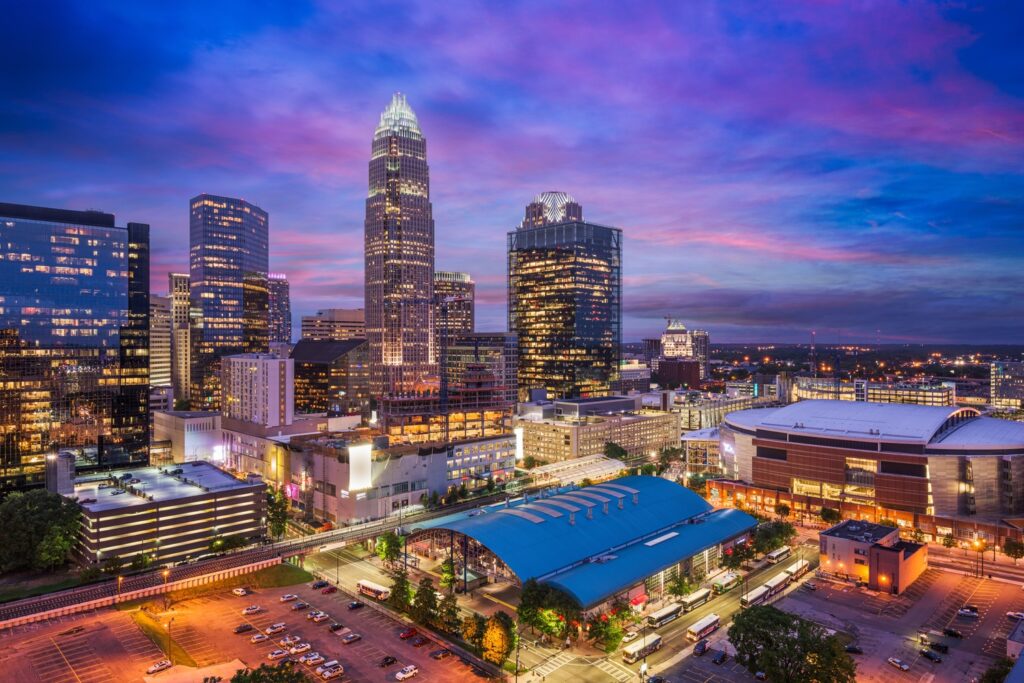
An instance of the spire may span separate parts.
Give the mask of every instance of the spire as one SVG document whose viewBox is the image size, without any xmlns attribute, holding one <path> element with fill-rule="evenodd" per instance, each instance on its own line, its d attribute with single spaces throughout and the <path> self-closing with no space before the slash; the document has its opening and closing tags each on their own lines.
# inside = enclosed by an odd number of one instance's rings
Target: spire
<svg viewBox="0 0 1024 683">
<path fill-rule="evenodd" d="M 391 101 L 382 113 L 374 135 L 375 139 L 388 135 L 397 134 L 420 139 L 422 135 L 416 115 L 408 104 L 404 93 L 395 92 Z"/>
</svg>

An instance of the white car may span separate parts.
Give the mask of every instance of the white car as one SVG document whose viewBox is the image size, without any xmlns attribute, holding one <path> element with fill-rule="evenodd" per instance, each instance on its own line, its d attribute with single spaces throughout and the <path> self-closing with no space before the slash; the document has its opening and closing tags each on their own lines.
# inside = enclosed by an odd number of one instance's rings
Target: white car
<svg viewBox="0 0 1024 683">
<path fill-rule="evenodd" d="M 341 667 L 341 663 L 336 660 L 331 660 L 318 667 L 315 671 L 317 675 L 322 675 L 326 671 L 337 667 Z"/>
<path fill-rule="evenodd" d="M 361 640 L 362 636 L 357 633 L 349 633 L 342 638 L 342 643 L 347 645 L 355 642 Z"/>
<path fill-rule="evenodd" d="M 290 654 L 295 655 L 301 654 L 307 652 L 311 650 L 311 644 L 307 642 L 297 644 L 290 649 Z"/>
<path fill-rule="evenodd" d="M 979 618 L 979 613 L 975 610 L 970 609 L 966 608 L 962 608 L 957 611 L 958 616 L 970 618 Z"/>
<path fill-rule="evenodd" d="M 282 632 L 286 630 L 286 625 L 282 622 L 271 624 L 271 625 L 265 629 L 264 633 L 268 635 L 274 635 Z"/>
<path fill-rule="evenodd" d="M 1015 611 L 1011 611 L 1006 613 L 1007 618 L 1014 620 L 1019 620 L 1024 619 L 1024 612 Z"/>
<path fill-rule="evenodd" d="M 294 601 L 298 599 L 298 595 L 294 594 L 285 594 L 280 597 L 280 602 L 283 603 Z"/>
<path fill-rule="evenodd" d="M 243 587 L 242 587 L 232 589 L 232 594 L 236 596 L 243 597 L 249 594 L 249 591 Z"/>
<path fill-rule="evenodd" d="M 269 640 L 269 636 L 265 634 L 261 633 L 257 633 L 250 638 L 250 643 L 260 643 Z"/>
<path fill-rule="evenodd" d="M 257 605 L 250 605 L 242 610 L 241 614 L 246 616 L 256 614 L 261 612 L 261 607 Z"/>
<path fill-rule="evenodd" d="M 267 659 L 273 661 L 284 658 L 288 655 L 288 651 L 281 649 L 276 649 L 267 654 Z"/>
<path fill-rule="evenodd" d="M 315 623 L 322 623 L 322 622 L 330 619 L 330 616 L 328 614 L 321 612 L 321 613 L 313 617 L 312 620 Z"/>
<path fill-rule="evenodd" d="M 300 637 L 297 635 L 291 635 L 285 637 L 278 641 L 278 645 L 284 648 L 287 648 L 298 643 L 300 641 Z"/>
<path fill-rule="evenodd" d="M 299 658 L 299 662 L 308 666 L 313 666 L 324 662 L 324 658 L 317 652 L 308 652 Z"/>
<path fill-rule="evenodd" d="M 889 657 L 887 662 L 894 667 L 902 671 L 908 671 L 910 667 L 908 664 L 899 659 L 895 657 Z"/>
<path fill-rule="evenodd" d="M 333 679 L 338 678 L 344 674 L 344 670 L 341 666 L 337 666 L 326 670 L 320 674 L 321 678 L 325 680 L 329 680 Z"/>
<path fill-rule="evenodd" d="M 418 667 L 415 665 L 409 665 L 396 672 L 396 680 L 406 680 L 414 677 L 418 675 L 419 671 Z"/>
<path fill-rule="evenodd" d="M 638 630 L 631 630 L 625 632 L 622 639 L 622 642 L 627 643 L 631 642 L 639 637 L 640 633 Z"/>
<path fill-rule="evenodd" d="M 313 610 L 309 612 L 308 612 L 306 616 L 307 620 L 311 620 L 318 616 L 322 614 L 325 614 L 320 610 Z"/>
<path fill-rule="evenodd" d="M 158 673 L 167 669 L 171 668 L 172 664 L 169 660 L 165 659 L 157 662 L 151 666 L 145 672 L 150 675 Z"/>
</svg>

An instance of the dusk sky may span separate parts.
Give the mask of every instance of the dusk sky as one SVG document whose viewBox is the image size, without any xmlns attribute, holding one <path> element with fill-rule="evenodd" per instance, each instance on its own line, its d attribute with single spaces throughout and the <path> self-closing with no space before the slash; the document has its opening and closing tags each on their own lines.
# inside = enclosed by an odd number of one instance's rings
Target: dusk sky
<svg viewBox="0 0 1024 683">
<path fill-rule="evenodd" d="M 362 307 L 364 203 L 372 132 L 393 91 L 406 93 L 427 138 L 439 269 L 469 271 L 478 284 L 477 329 L 505 329 L 505 240 L 533 196 L 544 190 L 566 190 L 583 205 L 586 219 L 624 229 L 624 341 L 659 334 L 667 314 L 711 331 L 713 341 L 807 341 L 813 328 L 822 340 L 1024 343 L 1024 3 L 824 2 L 423 2 L 213 2 L 145 3 L 8 3 L 0 30 L 0 201 L 113 212 L 119 220 L 152 224 L 152 291 L 164 295 L 168 270 L 187 270 L 188 199 L 201 192 L 243 197 L 270 213 L 271 269 L 290 276 L 294 318 L 321 307 Z"/>
</svg>

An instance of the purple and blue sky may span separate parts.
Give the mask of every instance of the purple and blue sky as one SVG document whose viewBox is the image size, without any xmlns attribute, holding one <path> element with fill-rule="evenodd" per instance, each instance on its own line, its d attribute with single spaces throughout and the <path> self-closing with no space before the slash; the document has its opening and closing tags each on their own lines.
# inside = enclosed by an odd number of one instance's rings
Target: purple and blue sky
<svg viewBox="0 0 1024 683">
<path fill-rule="evenodd" d="M 814 328 L 819 340 L 1024 342 L 1024 5 L 1018 2 L 436 2 L 295 2 L 280 2 L 135 3 L 113 2 L 11 4 L 0 27 L 0 200 L 70 208 L 97 208 L 153 225 L 153 292 L 166 292 L 166 271 L 187 268 L 187 199 L 201 192 L 245 197 L 271 213 L 271 269 L 290 275 L 295 317 L 321 307 L 362 305 L 363 219 L 370 140 L 380 112 L 396 89 L 407 93 L 428 139 L 439 269 L 468 270 L 478 283 L 478 329 L 505 328 L 505 237 L 535 193 L 558 188 L 576 196 L 588 219 L 624 228 L 624 338 L 631 341 L 660 332 L 667 314 L 711 330 L 713 341 L 806 341 Z"/>
</svg>

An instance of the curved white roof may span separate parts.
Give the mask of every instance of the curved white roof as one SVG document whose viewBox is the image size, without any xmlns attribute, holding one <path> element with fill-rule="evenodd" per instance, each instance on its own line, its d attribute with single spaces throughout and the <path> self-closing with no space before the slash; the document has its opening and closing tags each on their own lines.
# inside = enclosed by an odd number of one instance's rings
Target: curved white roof
<svg viewBox="0 0 1024 683">
<path fill-rule="evenodd" d="M 1024 452 L 1024 422 L 1020 422 L 992 417 L 977 417 L 945 433 L 933 442 L 932 448 L 969 449 L 1019 449 Z"/>
<path fill-rule="evenodd" d="M 391 101 L 382 113 L 375 134 L 374 139 L 393 134 L 398 134 L 419 139 L 423 137 L 416 115 L 408 104 L 404 93 L 395 92 Z"/>
<path fill-rule="evenodd" d="M 882 439 L 926 444 L 935 438 L 949 419 L 958 415 L 969 418 L 979 414 L 975 409 L 952 406 L 925 406 L 909 404 L 876 403 L 830 400 L 805 400 L 782 407 L 737 411 L 726 416 L 726 422 L 742 428 L 753 429 L 759 428 L 790 433 L 794 432 L 836 438 L 851 438 L 877 441 Z M 953 432 L 963 429 L 966 423 Z"/>
</svg>

